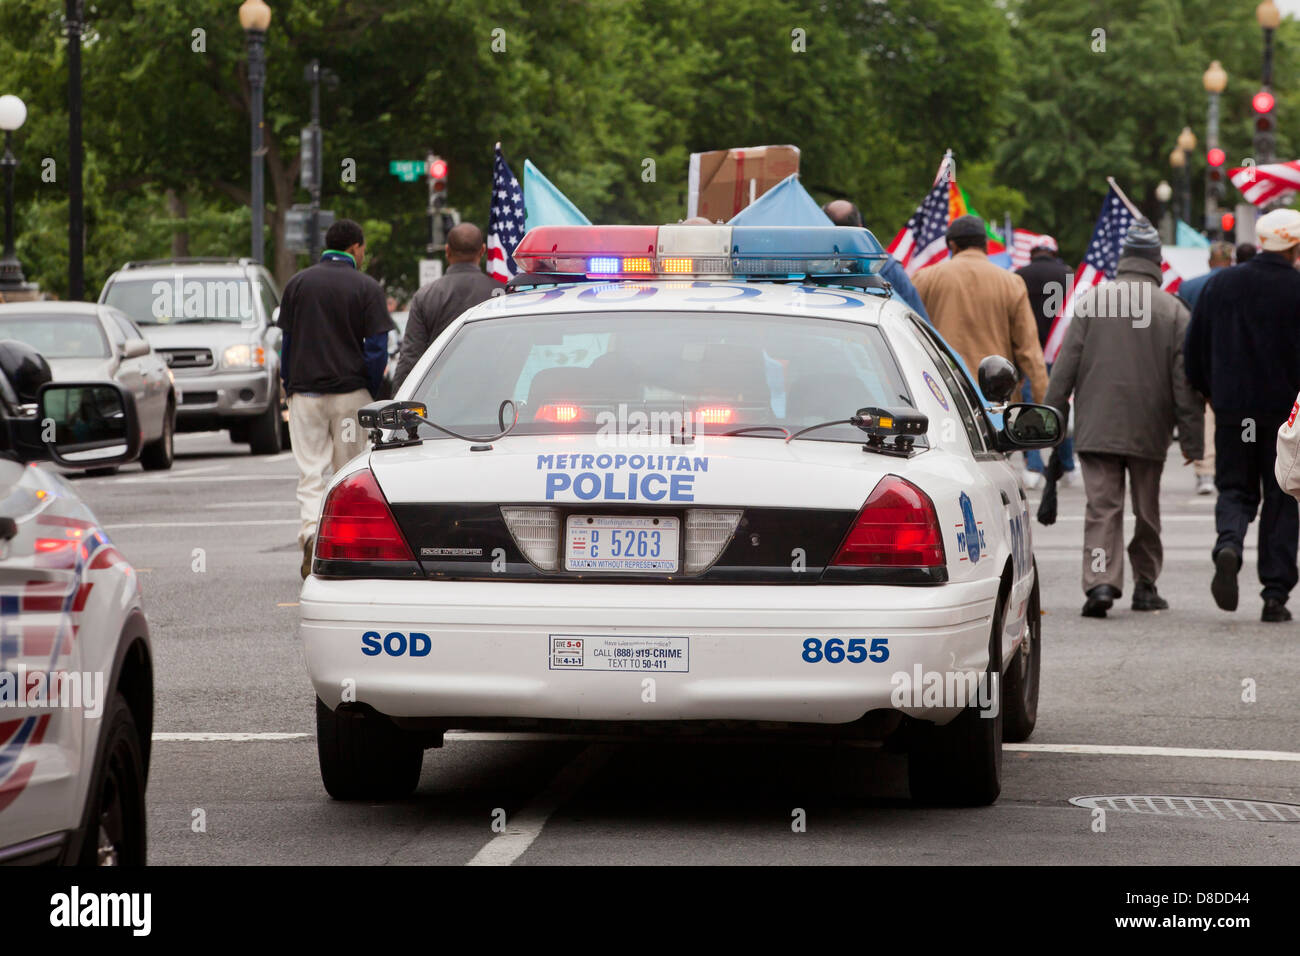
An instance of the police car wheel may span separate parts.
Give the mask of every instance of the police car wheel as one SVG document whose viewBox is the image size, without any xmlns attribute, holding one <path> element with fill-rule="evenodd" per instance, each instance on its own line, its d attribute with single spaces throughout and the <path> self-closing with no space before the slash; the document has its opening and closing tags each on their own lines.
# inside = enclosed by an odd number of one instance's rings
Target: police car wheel
<svg viewBox="0 0 1300 956">
<path fill-rule="evenodd" d="M 146 862 L 146 817 L 145 800 L 146 780 L 139 733 L 129 707 L 121 694 L 114 694 L 104 717 L 103 751 L 99 761 L 99 768 L 90 788 L 82 842 L 76 864 L 84 866 L 143 866 Z"/>
<path fill-rule="evenodd" d="M 1002 758 L 1003 708 L 998 704 L 996 717 L 984 717 L 978 705 L 965 708 L 951 723 L 941 726 L 923 722 L 914 727 L 909 748 L 909 786 L 913 799 L 921 803 L 951 806 L 979 806 L 994 803 L 1000 792 L 1000 774 Z M 1001 656 L 1001 631 L 1010 598 L 1009 581 L 1000 594 L 989 641 L 989 666 L 984 675 L 989 687 L 998 688 Z"/>
<path fill-rule="evenodd" d="M 272 402 L 264 413 L 260 415 L 251 423 L 248 434 L 251 453 L 255 455 L 268 455 L 280 453 L 281 447 L 280 435 L 281 419 L 278 403 Z"/>
<path fill-rule="evenodd" d="M 423 757 L 423 748 L 417 740 L 397 727 L 385 716 L 371 712 L 333 711 L 318 698 L 316 703 L 318 755 L 323 785 L 330 796 L 337 800 L 394 799 L 409 795 L 418 785 Z"/>
<path fill-rule="evenodd" d="M 1002 682 L 1003 740 L 1007 742 L 1023 742 L 1029 738 L 1035 728 L 1039 695 L 1041 656 L 1041 621 L 1039 583 L 1035 564 L 1035 583 L 1028 602 L 1024 635 L 1021 648 L 1012 659 Z"/>
</svg>

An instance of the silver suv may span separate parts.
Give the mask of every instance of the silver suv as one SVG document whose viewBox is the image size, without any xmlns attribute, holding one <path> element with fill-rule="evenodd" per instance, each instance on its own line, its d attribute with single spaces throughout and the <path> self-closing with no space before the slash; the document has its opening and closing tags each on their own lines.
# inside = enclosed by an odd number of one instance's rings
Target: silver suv
<svg viewBox="0 0 1300 956">
<path fill-rule="evenodd" d="M 179 431 L 229 430 L 232 441 L 249 444 L 253 454 L 273 454 L 288 446 L 288 431 L 279 372 L 281 332 L 275 325 L 281 294 L 268 270 L 249 259 L 180 258 L 128 263 L 110 277 L 101 291 L 100 302 L 116 307 L 131 317 L 172 370 L 179 401 L 176 426 Z"/>
</svg>

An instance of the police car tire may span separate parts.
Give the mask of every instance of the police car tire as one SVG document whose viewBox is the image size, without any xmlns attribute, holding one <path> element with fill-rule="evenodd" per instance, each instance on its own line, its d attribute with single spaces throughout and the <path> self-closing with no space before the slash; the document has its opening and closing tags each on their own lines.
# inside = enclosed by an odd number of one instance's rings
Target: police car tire
<svg viewBox="0 0 1300 956">
<path fill-rule="evenodd" d="M 255 455 L 270 455 L 279 453 L 281 449 L 280 433 L 281 425 L 281 417 L 278 403 L 272 401 L 264 413 L 256 417 L 250 424 L 248 435 L 251 453 Z"/>
<path fill-rule="evenodd" d="M 1005 742 L 1019 743 L 1028 739 L 1035 728 L 1039 695 L 1041 658 L 1041 621 L 1039 584 L 1035 562 L 1035 580 L 1026 611 L 1029 632 L 1026 638 L 1028 652 L 1024 657 L 1020 651 L 1013 658 L 1002 681 L 1003 738 Z"/>
<path fill-rule="evenodd" d="M 147 854 L 146 775 L 139 732 L 126 698 L 115 692 L 103 717 L 104 729 L 101 752 L 97 755 L 95 776 L 88 791 L 81 846 L 75 863 L 84 866 L 104 865 L 100 859 L 101 827 L 111 834 L 111 843 L 116 853 L 115 866 L 144 866 Z"/>
<path fill-rule="evenodd" d="M 356 711 L 333 711 L 317 697 L 316 704 L 318 754 L 323 785 L 330 796 L 337 800 L 394 799 L 409 795 L 418 785 L 423 757 L 423 746 L 383 715 Z"/>
<path fill-rule="evenodd" d="M 911 738 L 908 763 L 909 787 L 914 800 L 926 804 L 950 806 L 979 806 L 993 804 L 999 795 L 1002 756 L 1003 710 L 999 701 L 998 714 L 992 718 L 983 717 L 978 706 L 965 708 L 954 720 L 943 726 L 926 723 L 916 725 Z M 999 595 L 989 643 L 989 667 L 986 671 L 986 679 L 991 680 L 1000 669 L 1001 653 L 1001 631 L 1010 591 L 1008 581 Z M 1000 679 L 990 686 L 1000 686 Z"/>
</svg>

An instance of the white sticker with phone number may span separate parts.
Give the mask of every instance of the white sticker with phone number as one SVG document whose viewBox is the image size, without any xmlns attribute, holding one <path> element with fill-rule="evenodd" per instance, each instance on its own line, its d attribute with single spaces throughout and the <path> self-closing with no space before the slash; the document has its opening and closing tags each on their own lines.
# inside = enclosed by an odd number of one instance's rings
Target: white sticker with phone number
<svg viewBox="0 0 1300 956">
<path fill-rule="evenodd" d="M 672 673 L 685 673 L 689 671 L 689 637 L 666 637 L 578 635 L 550 635 L 549 668 L 553 670 L 622 671 Z"/>
</svg>

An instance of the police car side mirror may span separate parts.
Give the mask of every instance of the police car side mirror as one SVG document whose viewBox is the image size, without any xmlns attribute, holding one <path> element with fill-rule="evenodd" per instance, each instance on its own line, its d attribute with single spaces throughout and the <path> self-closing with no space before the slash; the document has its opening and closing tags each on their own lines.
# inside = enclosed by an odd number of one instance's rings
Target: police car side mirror
<svg viewBox="0 0 1300 956">
<path fill-rule="evenodd" d="M 41 431 L 41 439 L 55 463 L 68 468 L 86 468 L 118 465 L 135 460 L 141 450 L 141 433 L 133 396 L 118 384 L 111 382 L 87 383 L 45 383 L 38 393 L 37 423 Z"/>
<path fill-rule="evenodd" d="M 1003 411 L 1003 428 L 998 437 L 999 450 L 1008 452 L 1020 449 L 1050 448 L 1059 444 L 1064 436 L 1064 425 L 1059 411 L 1051 406 L 1019 403 L 1010 405 Z"/>
<path fill-rule="evenodd" d="M 980 363 L 977 374 L 979 387 L 985 399 L 994 404 L 1001 404 L 1009 401 L 1014 394 L 1018 379 L 1015 367 L 1008 359 L 999 355 L 991 355 L 984 358 Z"/>
</svg>

